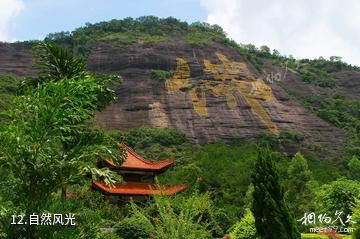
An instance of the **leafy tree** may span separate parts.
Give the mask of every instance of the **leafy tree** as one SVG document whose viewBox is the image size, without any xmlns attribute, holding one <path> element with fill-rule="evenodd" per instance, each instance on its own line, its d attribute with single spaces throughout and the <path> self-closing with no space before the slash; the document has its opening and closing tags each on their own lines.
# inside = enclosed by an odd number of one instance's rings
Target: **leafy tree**
<svg viewBox="0 0 360 239">
<path fill-rule="evenodd" d="M 360 180 L 360 160 L 355 156 L 353 156 L 348 165 L 349 169 L 350 178 L 352 178 L 354 180 Z"/>
<path fill-rule="evenodd" d="M 312 172 L 310 171 L 306 160 L 301 153 L 297 153 L 292 159 L 289 165 L 288 169 L 287 190 L 285 195 L 288 203 L 289 203 L 289 207 L 294 214 L 297 219 L 300 216 L 305 212 L 311 211 L 313 205 L 311 205 L 315 196 L 311 188 Z"/>
<path fill-rule="evenodd" d="M 2 191 L 1 196 L 5 202 L 11 201 L 17 206 L 16 210 L 27 216 L 34 212 L 41 213 L 49 201 L 51 193 L 56 193 L 60 189 L 72 184 L 84 184 L 84 176 L 88 175 L 94 179 L 101 179 L 110 185 L 117 180 L 116 174 L 112 173 L 108 169 L 98 170 L 95 163 L 101 156 L 111 157 L 120 164 L 125 151 L 111 138 L 100 129 L 92 125 L 91 120 L 95 111 L 111 101 L 114 97 L 113 91 L 109 90 L 108 81 L 103 81 L 88 74 L 72 71 L 67 71 L 65 65 L 61 72 L 73 72 L 68 75 L 75 78 L 67 78 L 66 74 L 57 71 L 55 66 L 58 61 L 54 60 L 51 69 L 44 76 L 40 76 L 35 85 L 28 85 L 23 88 L 24 94 L 15 98 L 13 103 L 5 114 L 7 121 L 0 123 L 0 164 Z M 17 238 L 26 233 L 28 238 L 36 238 L 35 226 L 26 225 L 26 232 L 19 228 Z M 51 78 L 54 73 L 54 79 Z"/>
<path fill-rule="evenodd" d="M 260 54 L 263 56 L 271 56 L 270 48 L 268 46 L 264 45 L 262 46 L 260 46 Z"/>
<path fill-rule="evenodd" d="M 253 193 L 253 202 L 251 210 L 255 218 L 255 223 L 258 235 L 262 238 L 267 239 L 300 239 L 300 235 L 296 223 L 285 202 L 283 190 L 279 182 L 279 176 L 273 161 L 270 150 L 268 148 L 260 150 L 258 156 L 255 167 L 255 171 L 253 177 L 254 192 Z"/>
<path fill-rule="evenodd" d="M 342 212 L 341 218 L 345 219 L 346 215 L 352 215 L 352 209 L 355 205 L 357 200 L 360 199 L 360 184 L 359 182 L 343 178 L 341 178 L 328 184 L 323 185 L 317 193 L 317 201 L 319 205 L 319 209 L 324 213 L 335 215 L 336 211 Z"/>
<path fill-rule="evenodd" d="M 97 85 L 93 89 L 93 93 L 96 97 L 92 102 L 93 105 L 87 107 L 91 111 L 97 110 L 99 111 L 103 109 L 115 99 L 114 91 L 110 87 L 121 82 L 119 76 L 113 75 L 101 74 L 93 75 L 87 72 L 87 66 L 84 58 L 80 57 L 75 57 L 72 52 L 52 42 L 48 41 L 46 42 L 40 42 L 33 47 L 33 53 L 35 61 L 35 64 L 40 70 L 36 78 L 28 77 L 22 82 L 21 87 L 24 91 L 38 88 L 42 85 L 50 81 L 65 81 L 70 79 L 81 80 L 85 78 L 92 77 Z M 91 130 L 87 122 L 88 118 L 86 117 L 76 123 L 82 124 L 82 130 L 73 130 L 63 131 L 63 136 L 64 140 L 62 142 L 65 155 L 69 155 L 69 152 L 75 148 L 80 144 L 88 144 L 86 138 L 96 138 L 97 130 Z M 62 187 L 62 195 L 64 201 L 66 197 L 66 185 L 70 183 L 68 180 Z M 69 174 L 69 170 L 64 172 Z"/>
<path fill-rule="evenodd" d="M 330 61 L 334 62 L 332 61 L 341 61 L 342 59 L 342 57 L 340 56 L 330 56 L 329 60 L 330 58 Z"/>
<path fill-rule="evenodd" d="M 40 213 L 52 193 L 56 192 L 64 185 L 81 182 L 81 177 L 87 174 L 104 176 L 108 183 L 114 182 L 114 175 L 107 171 L 96 170 L 95 163 L 102 155 L 114 158 L 117 162 L 121 162 L 123 150 L 117 146 L 117 142 L 108 137 L 99 129 L 92 127 L 87 123 L 81 124 L 85 120 L 90 119 L 95 108 L 97 81 L 93 78 L 89 77 L 82 80 L 72 80 L 53 82 L 41 85 L 37 90 L 30 91 L 23 96 L 16 97 L 13 106 L 7 111 L 6 115 L 9 120 L 1 125 L 0 140 L 0 164 L 2 168 L 1 185 L 6 191 L 4 198 L 13 202 L 21 208 L 27 216 L 35 211 Z M 78 142 L 72 147 L 65 150 L 64 142 Z M 28 227 L 28 237 L 33 238 L 34 232 Z M 74 136 L 66 134 L 71 131 L 83 133 Z"/>
</svg>

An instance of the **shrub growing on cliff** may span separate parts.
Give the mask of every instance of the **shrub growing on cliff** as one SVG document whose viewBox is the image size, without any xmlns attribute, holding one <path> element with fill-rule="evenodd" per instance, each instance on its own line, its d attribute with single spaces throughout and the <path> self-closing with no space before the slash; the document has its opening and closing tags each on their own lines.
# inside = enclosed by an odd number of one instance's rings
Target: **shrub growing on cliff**
<svg viewBox="0 0 360 239">
<path fill-rule="evenodd" d="M 157 129 L 142 127 L 137 129 L 132 129 L 125 133 L 126 142 L 129 146 L 137 148 L 137 147 L 142 148 L 146 147 L 152 144 L 159 144 L 165 146 L 174 145 L 178 145 L 183 143 L 187 141 L 187 140 L 184 134 L 178 131 L 166 128 L 161 129 Z"/>
<path fill-rule="evenodd" d="M 157 70 L 153 69 L 151 70 L 150 71 L 150 75 L 151 79 L 160 80 L 165 80 L 171 78 L 173 76 L 173 72 L 169 71 Z"/>
</svg>

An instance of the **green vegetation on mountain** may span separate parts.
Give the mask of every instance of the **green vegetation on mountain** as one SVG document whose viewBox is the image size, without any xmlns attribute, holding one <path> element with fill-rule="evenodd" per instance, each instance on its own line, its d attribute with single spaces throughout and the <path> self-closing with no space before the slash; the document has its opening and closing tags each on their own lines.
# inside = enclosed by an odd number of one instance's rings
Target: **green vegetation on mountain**
<svg viewBox="0 0 360 239">
<path fill-rule="evenodd" d="M 243 46 L 247 51 L 252 53 L 256 57 L 260 59 L 271 59 L 272 63 L 281 67 L 286 68 L 291 72 L 300 74 L 302 76 L 302 80 L 306 83 L 322 87 L 334 88 L 337 84 L 337 80 L 334 73 L 342 71 L 360 71 L 360 67 L 353 65 L 347 63 L 343 61 L 341 57 L 337 56 L 333 56 L 328 60 L 321 57 L 317 59 L 302 59 L 298 60 L 291 56 L 284 56 L 279 53 L 275 48 L 271 54 L 270 48 L 266 46 L 262 46 L 258 48 L 251 44 L 243 45 Z"/>
<path fill-rule="evenodd" d="M 333 94 L 335 95 L 323 96 L 316 96 L 309 98 L 305 99 L 306 106 L 322 118 L 334 124 L 338 127 L 345 129 L 351 133 L 359 135 L 360 133 L 360 100 L 353 100 L 339 94 Z"/>
<path fill-rule="evenodd" d="M 18 90 L 18 83 L 16 79 L 8 75 L 0 75 L 0 111 L 4 110 L 9 104 L 14 96 L 15 96 Z"/>
<path fill-rule="evenodd" d="M 353 155 L 360 157 L 360 100 L 354 99 L 350 99 L 340 94 L 331 94 L 333 95 L 319 96 L 315 96 L 302 99 L 302 101 L 306 107 L 323 119 L 331 123 L 340 128 L 342 128 L 348 132 L 349 132 L 349 136 L 348 140 L 346 147 L 348 154 Z"/>
<path fill-rule="evenodd" d="M 289 147 L 303 143 L 304 137 L 295 132 L 282 131 L 279 136 L 264 135 L 256 142 L 235 141 L 231 142 L 218 142 L 200 146 L 186 138 L 184 134 L 172 129 L 139 128 L 120 133 L 108 133 L 94 126 L 92 121 L 95 111 L 101 110 L 112 102 L 115 96 L 110 86 L 119 80 L 117 76 L 90 74 L 86 69 L 84 58 L 80 58 L 48 41 L 39 45 L 35 49 L 37 66 L 42 68 L 38 76 L 25 78 L 19 90 L 16 80 L 9 76 L 0 76 L 0 110 L 7 108 L 6 115 L 9 121 L 1 122 L 0 129 L 0 198 L 0 238 L 98 238 L 185 238 L 220 238 L 229 233 L 235 238 L 300 238 L 295 223 L 307 212 L 327 213 L 334 217 L 335 210 L 341 210 L 359 220 L 360 195 L 359 188 L 360 162 L 359 133 L 360 101 L 339 95 L 317 96 L 303 100 L 307 107 L 324 119 L 349 132 L 353 138 L 347 154 L 340 158 L 325 157 L 321 160 L 305 154 L 288 155 L 277 151 L 282 147 Z M 289 57 L 284 57 L 265 46 L 258 48 L 252 45 L 239 45 L 227 37 L 220 27 L 201 23 L 188 24 L 172 18 L 143 17 L 135 20 L 131 18 L 87 25 L 70 33 L 49 34 L 47 39 L 70 45 L 75 53 L 87 55 L 96 41 L 112 41 L 115 47 L 123 47 L 132 44 L 147 44 L 174 39 L 183 39 L 190 47 L 203 47 L 214 42 L 222 43 L 236 50 L 259 70 L 264 66 L 264 59 L 271 59 L 277 64 L 302 75 L 304 81 L 321 87 L 336 88 L 337 84 L 334 73 L 345 70 L 360 70 L 343 62 L 339 58 L 296 61 Z M 175 198 L 156 197 L 143 204 L 130 203 L 122 208 L 114 207 L 95 192 L 87 192 L 91 178 L 100 178 L 110 185 L 121 179 L 109 172 L 96 169 L 96 161 L 102 156 L 110 156 L 121 163 L 123 150 L 116 144 L 121 139 L 146 158 L 160 160 L 176 156 L 176 165 L 157 178 L 163 184 L 188 183 L 189 189 Z M 78 227 L 52 227 L 50 231 L 45 227 L 35 228 L 9 225 L 10 215 L 24 215 L 39 211 L 59 212 L 74 212 L 78 217 Z M 149 77 L 155 80 L 165 80 L 172 76 L 172 72 L 154 69 L 149 71 Z M 301 232 L 308 232 L 308 226 L 300 225 Z M 74 198 L 66 198 L 68 191 L 73 192 Z M 356 239 L 360 230 L 356 224 Z M 305 234 L 303 238 L 317 238 Z M 271 147 L 264 152 L 265 144 Z"/>
<path fill-rule="evenodd" d="M 149 71 L 151 79 L 159 80 L 163 81 L 170 78 L 174 75 L 174 72 L 161 70 L 160 70 L 153 69 Z"/>
</svg>

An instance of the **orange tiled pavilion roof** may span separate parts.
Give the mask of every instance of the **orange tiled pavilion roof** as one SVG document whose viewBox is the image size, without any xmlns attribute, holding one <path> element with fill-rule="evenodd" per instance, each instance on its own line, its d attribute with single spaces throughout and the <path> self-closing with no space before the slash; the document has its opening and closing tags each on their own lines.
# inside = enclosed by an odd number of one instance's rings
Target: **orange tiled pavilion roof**
<svg viewBox="0 0 360 239">
<path fill-rule="evenodd" d="M 166 195 L 173 195 L 186 189 L 187 187 L 186 185 L 172 186 L 171 187 L 159 188 L 159 185 L 155 183 L 141 182 L 127 182 L 123 184 L 117 184 L 112 188 L 108 187 L 108 186 L 101 182 L 93 181 L 93 184 L 101 190 L 107 193 L 119 195 L 157 195 L 161 194 Z"/>
<path fill-rule="evenodd" d="M 121 144 L 122 148 L 123 146 L 126 151 L 127 155 L 127 157 L 121 165 L 115 163 L 110 159 L 105 159 L 105 162 L 111 167 L 119 169 L 131 170 L 152 171 L 162 171 L 173 165 L 175 163 L 175 159 L 171 159 L 160 161 L 145 160 L 132 149 L 126 145 L 125 144 Z"/>
</svg>

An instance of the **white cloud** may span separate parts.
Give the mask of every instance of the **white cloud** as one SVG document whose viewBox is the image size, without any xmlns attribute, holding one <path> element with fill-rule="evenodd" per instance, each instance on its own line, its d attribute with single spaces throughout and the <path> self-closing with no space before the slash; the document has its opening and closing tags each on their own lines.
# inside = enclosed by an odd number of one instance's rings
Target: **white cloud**
<svg viewBox="0 0 360 239">
<path fill-rule="evenodd" d="M 24 4 L 22 0 L 0 0 L 0 41 L 8 41 L 12 40 L 10 35 L 9 37 L 9 29 L 12 19 L 18 15 L 23 10 L 24 6 Z"/>
<path fill-rule="evenodd" d="M 356 0 L 315 0 L 311 1 L 303 0 L 276 0 L 272 1 L 264 0 L 201 0 L 201 4 L 206 8 L 208 13 L 207 22 L 222 26 L 229 36 L 238 42 L 243 43 L 251 43 L 258 46 L 263 45 L 267 45 L 273 49 L 277 49 L 283 54 L 292 54 L 296 57 L 301 58 L 315 58 L 320 56 L 327 57 L 335 55 L 341 56 L 350 63 L 360 65 L 360 13 L 360 1 Z"/>
</svg>

